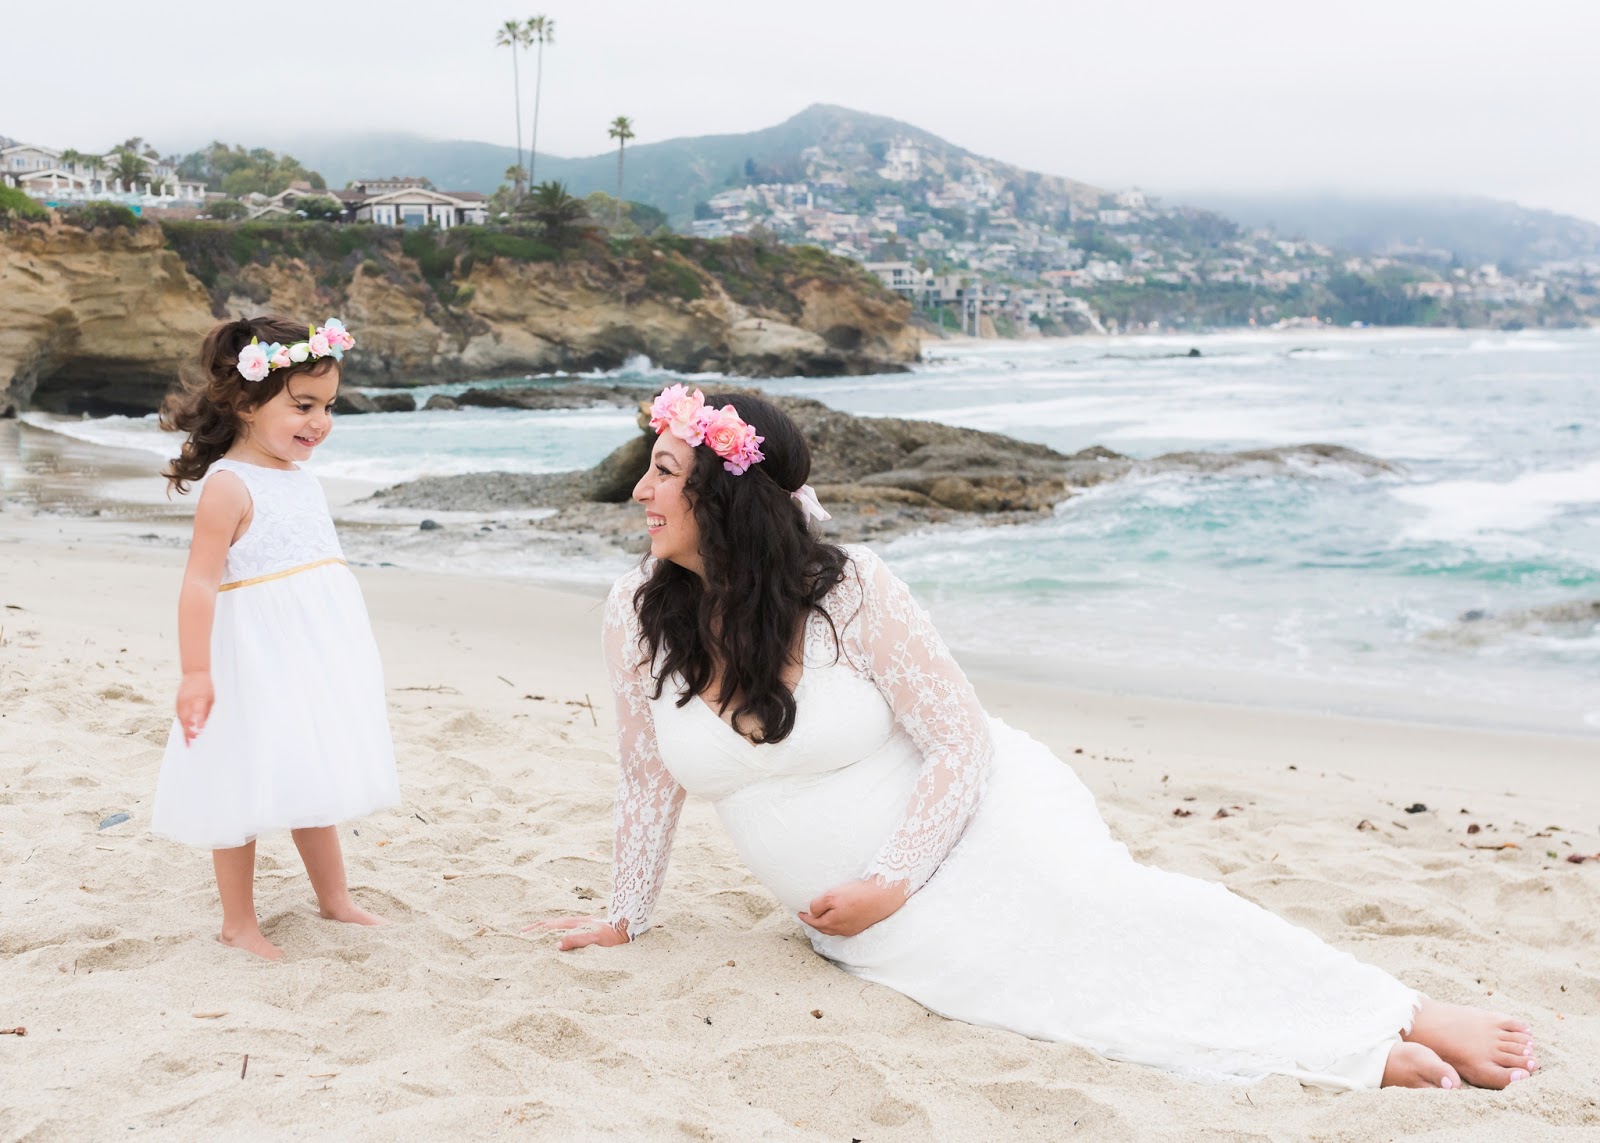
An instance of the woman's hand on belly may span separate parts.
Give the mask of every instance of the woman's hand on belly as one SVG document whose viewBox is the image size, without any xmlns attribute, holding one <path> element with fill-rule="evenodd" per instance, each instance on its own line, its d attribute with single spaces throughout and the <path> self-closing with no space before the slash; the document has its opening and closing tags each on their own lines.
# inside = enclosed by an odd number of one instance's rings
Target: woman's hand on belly
<svg viewBox="0 0 1600 1143">
<path fill-rule="evenodd" d="M 854 936 L 896 912 L 907 900 L 902 884 L 881 885 L 875 880 L 867 879 L 848 882 L 817 896 L 808 906 L 808 910 L 796 915 L 802 922 L 821 933 L 832 936 Z"/>
<path fill-rule="evenodd" d="M 604 918 L 591 916 L 571 916 L 536 922 L 523 928 L 522 932 L 564 930 L 583 930 L 569 932 L 558 942 L 558 950 L 569 951 L 592 945 L 607 947 L 628 943 L 627 935 L 606 922 Z"/>
</svg>

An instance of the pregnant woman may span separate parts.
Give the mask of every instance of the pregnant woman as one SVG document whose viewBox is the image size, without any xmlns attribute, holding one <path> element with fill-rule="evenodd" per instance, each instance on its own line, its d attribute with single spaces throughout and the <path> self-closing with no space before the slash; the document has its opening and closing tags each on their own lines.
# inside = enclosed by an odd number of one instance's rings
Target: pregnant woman
<svg viewBox="0 0 1600 1143">
<path fill-rule="evenodd" d="M 1537 1069 L 1528 1026 L 1481 1010 L 1434 1002 L 1218 884 L 1139 865 L 1109 833 L 1089 792 L 1071 769 L 1033 739 L 991 718 L 910 593 L 869 550 L 824 544 L 809 528 L 810 517 L 826 518 L 807 484 L 811 452 L 792 420 L 769 402 L 745 395 L 706 398 L 679 385 L 664 391 L 651 408 L 658 441 L 634 496 L 644 509 L 653 558 L 618 582 L 606 603 L 605 646 L 619 722 L 620 769 L 610 916 L 565 918 L 529 927 L 564 928 L 561 949 L 626 943 L 648 928 L 686 792 L 709 798 L 747 866 L 805 926 L 815 951 L 853 974 L 895 989 L 948 1017 L 1071 1044 L 1201 1080 L 1245 1081 L 1276 1073 L 1333 1088 L 1507 1086 Z"/>
</svg>

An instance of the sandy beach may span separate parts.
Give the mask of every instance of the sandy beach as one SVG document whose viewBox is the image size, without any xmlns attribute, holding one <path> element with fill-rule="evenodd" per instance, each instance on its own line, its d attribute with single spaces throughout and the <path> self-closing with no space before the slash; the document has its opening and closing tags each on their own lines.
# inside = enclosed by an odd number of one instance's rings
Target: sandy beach
<svg viewBox="0 0 1600 1143">
<path fill-rule="evenodd" d="M 25 1141 L 135 1137 L 760 1139 L 1429 1140 L 1588 1140 L 1600 1133 L 1599 865 L 1566 858 L 1600 852 L 1600 741 L 1375 722 L 974 679 L 991 711 L 1048 743 L 1093 789 L 1112 828 L 1143 861 L 1217 880 L 1439 999 L 1492 1006 L 1533 1022 L 1543 1070 L 1507 1091 L 1328 1093 L 1276 1078 L 1246 1088 L 1201 1086 L 1071 1048 L 943 1020 L 898 994 L 851 978 L 812 955 L 798 924 L 742 869 L 708 805 L 689 803 L 653 932 L 629 947 L 558 954 L 551 938 L 519 932 L 531 920 L 605 907 L 615 749 L 598 641 L 599 596 L 369 565 L 357 567 L 384 659 L 405 804 L 342 830 L 357 899 L 395 922 L 376 932 L 321 921 L 288 836 L 263 838 L 256 895 L 265 933 L 287 956 L 274 965 L 217 945 L 217 898 L 208 855 L 151 838 L 149 810 L 177 678 L 174 609 L 184 552 L 178 532 L 125 511 L 90 519 L 68 493 L 89 478 L 69 465 L 54 492 L 0 506 L 0 1027 L 26 1026 L 27 1036 L 0 1035 L 0 1137 Z M 956 940 L 1014 940 L 976 916 Z"/>
</svg>

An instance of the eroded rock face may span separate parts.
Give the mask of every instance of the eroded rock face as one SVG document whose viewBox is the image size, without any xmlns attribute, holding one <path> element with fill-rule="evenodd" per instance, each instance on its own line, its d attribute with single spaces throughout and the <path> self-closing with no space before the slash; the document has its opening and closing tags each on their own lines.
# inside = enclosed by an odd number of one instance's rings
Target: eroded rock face
<svg viewBox="0 0 1600 1143">
<path fill-rule="evenodd" d="M 650 285 L 648 258 L 528 262 L 494 256 L 461 263 L 448 305 L 395 238 L 377 235 L 364 255 L 314 265 L 283 252 L 230 267 L 226 279 L 208 276 L 202 264 L 191 266 L 170 249 L 160 226 L 88 231 L 56 224 L 20 224 L 0 232 L 0 293 L 7 311 L 0 321 L 0 413 L 35 407 L 64 412 L 136 414 L 152 410 L 219 318 L 281 313 L 312 321 L 340 315 L 359 338 L 345 375 L 354 384 L 395 387 L 500 375 L 614 368 L 636 354 L 675 371 L 717 371 L 754 376 L 836 375 L 893 372 L 918 359 L 920 348 L 907 303 L 868 284 L 794 278 L 745 305 L 733 299 L 713 272 L 670 254 L 690 290 L 675 294 Z"/>
<path fill-rule="evenodd" d="M 87 232 L 68 227 L 21 225 L 0 234 L 0 414 L 10 415 L 31 406 L 58 412 L 143 413 L 156 408 L 184 359 L 194 353 L 206 332 L 215 324 L 206 291 L 163 244 L 161 231 L 154 227 Z"/>
</svg>

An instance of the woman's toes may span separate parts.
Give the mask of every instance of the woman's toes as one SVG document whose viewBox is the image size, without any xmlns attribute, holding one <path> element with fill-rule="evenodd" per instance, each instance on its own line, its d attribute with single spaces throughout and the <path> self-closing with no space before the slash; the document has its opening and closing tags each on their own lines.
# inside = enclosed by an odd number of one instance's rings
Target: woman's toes
<svg viewBox="0 0 1600 1143">
<path fill-rule="evenodd" d="M 1494 1053 L 1492 1060 L 1498 1066 L 1510 1069 L 1526 1069 L 1529 1065 L 1529 1057 L 1518 1049 L 1502 1049 Z"/>
<path fill-rule="evenodd" d="M 1530 1073 L 1520 1068 L 1513 1068 L 1510 1072 L 1508 1083 L 1515 1083 L 1528 1078 Z"/>
</svg>

